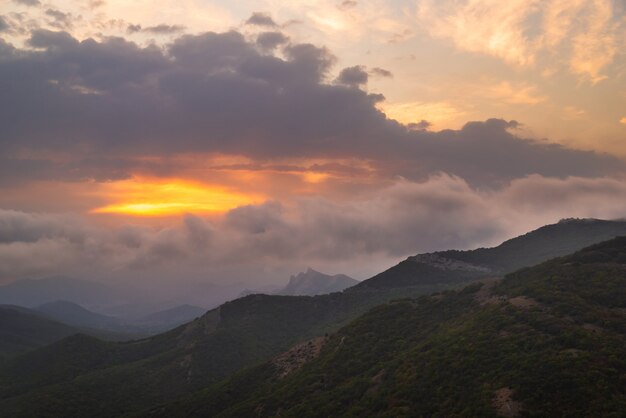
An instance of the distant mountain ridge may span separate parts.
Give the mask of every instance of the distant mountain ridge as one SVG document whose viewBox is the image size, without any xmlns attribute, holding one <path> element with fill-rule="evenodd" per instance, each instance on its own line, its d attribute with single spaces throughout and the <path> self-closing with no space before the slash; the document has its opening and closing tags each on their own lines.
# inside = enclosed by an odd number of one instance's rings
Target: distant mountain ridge
<svg viewBox="0 0 626 418">
<path fill-rule="evenodd" d="M 309 268 L 304 272 L 291 276 L 287 285 L 276 293 L 278 295 L 301 296 L 313 296 L 342 291 L 360 282 L 344 274 L 330 275 L 324 274 Z"/>
<path fill-rule="evenodd" d="M 121 329 L 122 325 L 117 318 L 104 315 L 93 312 L 73 302 L 63 300 L 46 303 L 33 309 L 50 318 L 69 325 L 80 327 L 103 329 Z"/>
<path fill-rule="evenodd" d="M 347 290 L 348 291 L 358 291 L 366 289 L 398 288 L 437 283 L 460 283 L 481 278 L 500 276 L 523 267 L 535 265 L 551 258 L 567 255 L 588 246 L 626 234 L 626 221 L 620 220 L 611 221 L 583 218 L 585 219 L 565 219 L 555 224 L 547 225 L 504 242 L 496 247 L 462 251 L 450 250 L 412 256 L 387 270 Z"/>
<path fill-rule="evenodd" d="M 90 322 L 82 322 L 82 325 L 66 323 L 49 316 L 44 312 L 13 305 L 0 305 L 0 358 L 22 353 L 57 342 L 67 337 L 78 334 L 84 334 L 104 340 L 115 341 L 124 341 L 138 338 L 143 335 L 136 334 L 129 331 L 112 328 L 103 328 L 92 327 Z"/>
<path fill-rule="evenodd" d="M 0 286 L 0 304 L 18 305 L 32 308 L 45 304 L 62 300 L 74 302 L 83 306 L 109 304 L 116 300 L 124 298 L 118 290 L 97 282 L 67 277 L 51 277 L 40 279 L 24 279 Z"/>
<path fill-rule="evenodd" d="M 0 305 L 0 357 L 13 355 L 52 343 L 79 332 L 76 328 L 51 320 L 22 307 L 7 305 Z"/>
</svg>

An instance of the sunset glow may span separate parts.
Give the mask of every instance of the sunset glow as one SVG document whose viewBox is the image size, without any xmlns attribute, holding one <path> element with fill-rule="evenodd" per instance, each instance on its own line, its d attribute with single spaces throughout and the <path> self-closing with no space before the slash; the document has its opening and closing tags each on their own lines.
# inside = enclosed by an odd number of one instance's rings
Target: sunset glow
<svg viewBox="0 0 626 418">
<path fill-rule="evenodd" d="M 288 277 L 306 266 L 367 277 L 394 262 L 420 252 L 491 245 L 537 227 L 570 217 L 623 218 L 626 214 L 626 43 L 626 8 L 613 0 L 560 0 L 496 2 L 492 0 L 303 0 L 299 1 L 147 0 L 8 0 L 0 3 L 0 105 L 0 157 L 0 281 L 60 275 L 127 280 L 187 280 L 253 283 Z"/>
<path fill-rule="evenodd" d="M 134 179 L 111 183 L 105 187 L 105 192 L 114 202 L 108 205 L 94 209 L 92 213 L 125 215 L 132 216 L 172 216 L 187 213 L 205 214 L 210 213 L 220 213 L 242 205 L 257 203 L 262 200 L 260 196 L 253 196 L 235 192 L 219 186 L 203 184 L 180 179 L 160 180 Z"/>
</svg>

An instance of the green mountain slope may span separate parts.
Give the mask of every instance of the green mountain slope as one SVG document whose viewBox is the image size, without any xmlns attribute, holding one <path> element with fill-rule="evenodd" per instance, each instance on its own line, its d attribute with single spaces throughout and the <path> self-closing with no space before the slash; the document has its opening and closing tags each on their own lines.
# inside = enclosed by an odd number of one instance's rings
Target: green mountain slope
<svg viewBox="0 0 626 418">
<path fill-rule="evenodd" d="M 377 307 L 324 341 L 318 357 L 313 344 L 300 348 L 261 366 L 245 371 L 222 383 L 166 406 L 153 409 L 144 416 L 159 417 L 269 417 L 273 416 L 290 417 L 343 416 L 349 417 L 458 416 L 522 416 L 621 417 L 626 409 L 626 242 L 625 237 L 591 247 L 575 254 L 510 274 L 502 281 L 471 285 L 460 291 L 396 302 Z M 306 360 L 299 370 L 298 354 Z"/>
<path fill-rule="evenodd" d="M 263 362 L 299 342 L 336 331 L 374 306 L 399 297 L 411 297 L 443 290 L 468 280 L 493 275 L 495 270 L 457 261 L 452 266 L 463 266 L 461 273 L 454 269 L 434 267 L 440 275 L 437 280 L 418 271 L 408 275 L 408 281 L 399 287 L 396 276 L 388 276 L 388 285 L 378 276 L 365 282 L 374 281 L 375 286 L 357 286 L 341 293 L 311 297 L 252 295 L 227 303 L 191 322 L 164 334 L 140 341 L 118 345 L 77 339 L 59 342 L 55 346 L 24 355 L 0 369 L 0 408 L 14 411 L 28 404 L 20 416 L 81 416 L 117 416 L 142 409 L 201 389 L 217 382 L 237 371 Z M 616 234 L 626 227 L 626 222 L 573 222 L 566 230 L 585 230 L 573 235 L 602 236 Z M 562 251 L 564 246 L 573 245 L 570 232 L 559 239 L 559 227 L 553 241 L 545 252 Z M 535 241 L 531 239 L 518 256 L 524 259 L 547 241 L 541 237 Z M 460 277 L 465 271 L 480 273 Z M 524 240 L 537 236 L 530 232 Z M 71 356 L 74 351 L 80 352 L 80 356 Z M 23 367 L 28 367 L 28 373 L 22 373 Z"/>
</svg>

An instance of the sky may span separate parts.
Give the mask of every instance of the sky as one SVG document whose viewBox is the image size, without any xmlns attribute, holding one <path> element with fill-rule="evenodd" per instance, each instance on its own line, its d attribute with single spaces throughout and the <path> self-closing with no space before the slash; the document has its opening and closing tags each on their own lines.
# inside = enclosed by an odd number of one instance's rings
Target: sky
<svg viewBox="0 0 626 418">
<path fill-rule="evenodd" d="M 364 279 L 415 253 L 452 248 L 464 249 L 492 245 L 542 225 L 570 217 L 626 218 L 626 3 L 622 0 L 389 0 L 215 1 L 203 0 L 5 0 L 0 3 L 0 283 L 56 275 L 145 283 L 153 281 L 239 283 L 252 287 L 281 282 L 307 267 Z"/>
</svg>

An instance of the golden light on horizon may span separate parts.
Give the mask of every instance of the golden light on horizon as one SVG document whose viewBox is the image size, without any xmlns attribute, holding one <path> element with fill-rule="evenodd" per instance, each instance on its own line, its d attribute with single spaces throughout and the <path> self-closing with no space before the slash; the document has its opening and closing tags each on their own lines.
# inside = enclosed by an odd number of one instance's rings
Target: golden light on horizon
<svg viewBox="0 0 626 418">
<path fill-rule="evenodd" d="M 151 180 L 137 178 L 110 183 L 105 186 L 105 195 L 115 202 L 108 205 L 93 209 L 91 213 L 150 217 L 173 216 L 188 213 L 222 213 L 239 206 L 258 203 L 262 200 L 262 196 L 240 193 L 218 185 L 210 185 L 181 179 Z"/>
</svg>

